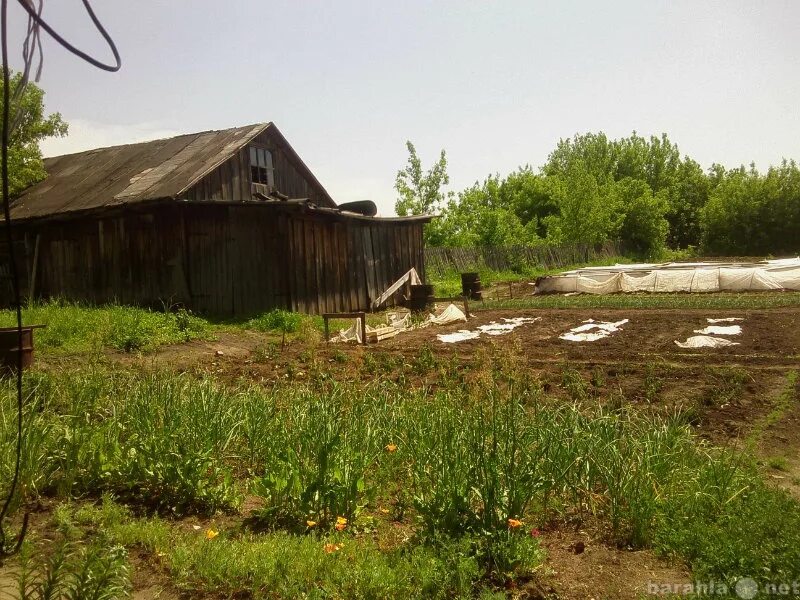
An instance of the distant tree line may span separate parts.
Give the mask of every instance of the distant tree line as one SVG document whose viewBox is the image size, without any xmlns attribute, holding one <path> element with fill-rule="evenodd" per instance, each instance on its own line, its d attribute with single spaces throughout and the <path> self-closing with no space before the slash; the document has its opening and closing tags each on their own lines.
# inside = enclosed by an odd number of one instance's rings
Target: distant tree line
<svg viewBox="0 0 800 600">
<path fill-rule="evenodd" d="M 657 256 L 667 249 L 690 250 L 719 255 L 778 255 L 800 251 L 800 170 L 793 159 L 760 174 L 753 165 L 729 170 L 715 163 L 706 171 L 688 156 L 681 157 L 678 147 L 664 134 L 647 138 L 634 134 L 614 141 L 602 133 L 589 133 L 560 141 L 542 168 L 522 167 L 506 176 L 492 175 L 461 192 L 445 194 L 441 188 L 448 183 L 446 156 L 444 150 L 431 169 L 424 171 L 413 144 L 408 141 L 409 161 L 407 167 L 397 173 L 397 214 L 439 214 L 426 231 L 427 245 L 463 247 L 617 242 L 632 255 Z"/>
</svg>

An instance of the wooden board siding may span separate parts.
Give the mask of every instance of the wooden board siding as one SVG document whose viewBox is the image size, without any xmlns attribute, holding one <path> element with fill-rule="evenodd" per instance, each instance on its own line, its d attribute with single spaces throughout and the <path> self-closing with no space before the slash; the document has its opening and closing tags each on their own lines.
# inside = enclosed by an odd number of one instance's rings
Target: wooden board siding
<svg viewBox="0 0 800 600">
<path fill-rule="evenodd" d="M 71 300 L 98 303 L 116 302 L 133 304 L 161 306 L 161 302 L 184 301 L 188 288 L 180 247 L 182 242 L 179 215 L 176 210 L 165 210 L 156 215 L 151 212 L 135 212 L 130 214 L 91 219 L 44 223 L 14 232 L 27 240 L 28 253 L 22 271 L 24 276 L 23 295 L 29 297 L 29 282 L 36 237 L 40 237 L 36 269 L 34 296 L 43 298 L 60 297 Z M 8 303 L 7 292 L 2 290 L 3 302 Z"/>
<path fill-rule="evenodd" d="M 320 190 L 303 176 L 297 164 L 280 139 L 274 132 L 267 130 L 256 136 L 252 142 L 200 180 L 183 195 L 189 200 L 229 201 L 252 200 L 250 184 L 251 181 L 249 147 L 255 145 L 267 148 L 272 153 L 274 183 L 276 190 L 291 198 L 306 198 L 315 203 L 326 205 Z"/>
<path fill-rule="evenodd" d="M 160 308 L 180 303 L 198 312 L 226 316 L 246 316 L 279 307 L 309 313 L 370 310 L 370 302 L 413 265 L 423 277 L 422 222 L 401 223 L 330 216 L 313 211 L 286 213 L 260 203 L 226 204 L 208 203 L 167 204 L 100 217 L 38 223 L 18 230 L 25 296 L 36 235 L 40 236 L 35 298 L 57 298 L 94 303 L 116 302 Z M 7 290 L 0 289 L 6 306 L 11 301 Z"/>
</svg>

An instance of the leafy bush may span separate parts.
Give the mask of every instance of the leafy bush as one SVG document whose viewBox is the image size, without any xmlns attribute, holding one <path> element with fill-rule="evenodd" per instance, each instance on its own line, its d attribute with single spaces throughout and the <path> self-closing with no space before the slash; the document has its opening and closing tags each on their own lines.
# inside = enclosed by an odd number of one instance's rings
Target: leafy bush
<svg viewBox="0 0 800 600">
<path fill-rule="evenodd" d="M 245 327 L 251 329 L 264 332 L 276 332 L 295 333 L 300 329 L 304 321 L 311 317 L 298 313 L 278 309 L 264 313 L 255 318 L 251 319 L 245 323 Z"/>
</svg>

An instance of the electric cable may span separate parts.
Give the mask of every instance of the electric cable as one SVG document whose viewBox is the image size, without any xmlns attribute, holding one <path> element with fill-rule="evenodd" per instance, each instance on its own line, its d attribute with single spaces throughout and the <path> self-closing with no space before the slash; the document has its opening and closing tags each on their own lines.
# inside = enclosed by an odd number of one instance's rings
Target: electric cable
<svg viewBox="0 0 800 600">
<path fill-rule="evenodd" d="M 21 77 L 12 97 L 10 91 L 10 73 L 8 61 L 7 24 L 7 0 L 0 0 L 0 29 L 2 53 L 2 66 L 3 96 L 0 165 L 0 176 L 2 180 L 2 202 L 12 290 L 12 299 L 16 308 L 17 350 L 16 379 L 17 409 L 17 429 L 14 471 L 10 487 L 0 513 L 0 559 L 18 552 L 24 540 L 28 527 L 29 513 L 25 511 L 22 527 L 15 543 L 7 544 L 7 537 L 3 525 L 16 492 L 19 481 L 23 439 L 23 340 L 21 294 L 13 240 L 13 232 L 10 212 L 8 170 L 8 156 L 11 133 L 20 123 L 22 115 L 20 105 L 29 81 L 34 56 L 38 53 L 39 61 L 34 80 L 39 81 L 43 63 L 43 54 L 39 28 L 43 29 L 65 49 L 92 65 L 105 71 L 116 72 L 121 68 L 121 58 L 115 43 L 95 14 L 89 0 L 81 0 L 95 27 L 107 43 L 114 57 L 114 65 L 106 64 L 80 50 L 57 33 L 41 16 L 45 0 L 39 0 L 38 8 L 34 8 L 33 0 L 17 0 L 28 14 L 27 32 L 23 46 L 23 58 L 24 66 Z M 12 120 L 10 106 L 12 102 L 17 106 Z"/>
</svg>

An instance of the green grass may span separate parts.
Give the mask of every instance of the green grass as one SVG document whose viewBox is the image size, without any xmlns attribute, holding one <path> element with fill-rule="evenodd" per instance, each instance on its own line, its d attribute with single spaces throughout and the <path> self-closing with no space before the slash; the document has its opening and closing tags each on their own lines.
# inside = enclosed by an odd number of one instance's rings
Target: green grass
<svg viewBox="0 0 800 600">
<path fill-rule="evenodd" d="M 127 550 L 120 545 L 111 543 L 105 534 L 101 533 L 88 542 L 78 539 L 62 536 L 55 542 L 55 546 L 47 551 L 29 542 L 22 546 L 17 573 L 17 597 L 21 600 L 87 599 L 100 600 L 116 600 L 130 597 L 131 584 Z"/>
<path fill-rule="evenodd" d="M 98 532 L 107 544 L 140 548 L 158 557 L 158 561 L 169 574 L 175 586 L 188 592 L 204 592 L 227 597 L 238 597 L 243 589 L 248 590 L 248 598 L 376 598 L 475 598 L 474 590 L 481 587 L 481 570 L 468 540 L 452 541 L 436 546 L 411 545 L 383 552 L 369 536 L 355 538 L 341 534 L 318 534 L 292 535 L 282 532 L 255 534 L 235 528 L 228 529 L 213 525 L 196 530 L 176 527 L 160 518 L 136 518 L 126 509 L 107 498 L 99 505 L 63 506 L 54 517 L 59 530 L 68 535 L 79 535 L 89 529 Z M 208 530 L 219 534 L 208 540 Z"/>
<path fill-rule="evenodd" d="M 186 311 L 162 312 L 133 307 L 110 305 L 95 307 L 72 303 L 54 301 L 28 305 L 23 310 L 23 325 L 46 325 L 44 329 L 37 329 L 34 334 L 36 350 L 46 353 L 69 354 L 79 354 L 99 351 L 108 348 L 126 352 L 149 351 L 166 344 L 176 343 L 207 337 L 211 334 L 211 326 L 209 322 Z M 16 312 L 4 308 L 0 313 L 0 327 L 16 326 Z"/>
<path fill-rule="evenodd" d="M 751 457 L 707 446 L 679 416 L 657 416 L 623 405 L 612 408 L 592 404 L 586 380 L 576 384 L 573 371 L 564 370 L 564 386 L 580 388 L 580 405 L 551 401 L 524 372 L 494 362 L 488 385 L 476 387 L 445 379 L 437 391 L 392 383 L 337 384 L 328 377 L 266 389 L 243 383 L 231 386 L 186 375 L 92 368 L 52 374 L 30 373 L 26 378 L 26 435 L 21 481 L 27 496 L 52 495 L 66 500 L 109 494 L 143 512 L 174 515 L 234 513 L 247 493 L 261 499 L 249 522 L 256 532 L 231 528 L 211 541 L 156 518 L 130 522 L 153 539 L 125 538 L 123 529 L 110 529 L 108 544 L 142 545 L 161 555 L 174 579 L 187 589 L 232 594 L 243 586 L 257 596 L 274 587 L 283 598 L 322 585 L 338 596 L 385 597 L 401 593 L 431 597 L 465 594 L 481 581 L 502 581 L 533 574 L 543 559 L 536 540 L 525 535 L 528 528 L 571 519 L 595 518 L 606 524 L 608 542 L 657 550 L 688 562 L 695 574 L 730 582 L 744 574 L 765 582 L 800 575 L 800 508 L 795 500 L 763 484 Z M 11 382 L 5 382 L 0 407 L 0 481 L 9 481 L 13 441 L 13 399 Z M 375 531 L 385 531 L 394 517 L 413 534 L 400 548 L 383 549 L 371 539 Z M 325 554 L 324 543 L 344 543 L 343 549 Z M 520 529 L 509 526 L 510 518 L 525 523 Z M 419 368 L 437 368 L 428 357 Z M 377 510 L 389 506 L 391 517 Z"/>
</svg>

